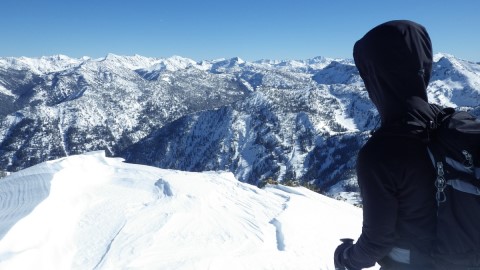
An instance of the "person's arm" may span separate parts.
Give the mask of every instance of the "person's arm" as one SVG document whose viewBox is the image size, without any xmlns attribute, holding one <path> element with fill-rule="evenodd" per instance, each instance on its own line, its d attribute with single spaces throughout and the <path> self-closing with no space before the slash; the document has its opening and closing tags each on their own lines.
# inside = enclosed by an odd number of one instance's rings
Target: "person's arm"
<svg viewBox="0 0 480 270">
<path fill-rule="evenodd" d="M 345 255 L 352 268 L 357 269 L 367 268 L 372 266 L 388 254 L 392 248 L 395 238 L 395 230 L 397 215 L 398 202 L 396 197 L 395 178 L 402 177 L 395 174 L 395 168 L 397 164 L 389 164 L 388 160 L 382 160 L 370 151 L 372 154 L 360 152 L 357 162 L 357 175 L 363 202 L 363 223 L 362 234 L 354 245 L 346 250 Z"/>
</svg>

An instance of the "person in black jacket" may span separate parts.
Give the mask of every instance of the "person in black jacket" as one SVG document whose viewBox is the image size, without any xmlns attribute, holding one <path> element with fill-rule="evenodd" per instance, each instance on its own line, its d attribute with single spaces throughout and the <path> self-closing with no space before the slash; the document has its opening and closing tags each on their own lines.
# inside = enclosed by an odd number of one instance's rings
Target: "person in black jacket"
<svg viewBox="0 0 480 270">
<path fill-rule="evenodd" d="M 363 220 L 362 233 L 356 243 L 346 241 L 336 249 L 334 257 L 336 269 L 361 269 L 373 266 L 378 262 L 386 270 L 395 269 L 422 270 L 435 269 L 429 255 L 435 238 L 436 214 L 436 205 L 434 181 L 435 172 L 427 151 L 425 131 L 439 108 L 429 104 L 426 91 L 432 68 L 432 47 L 430 38 L 424 27 L 412 21 L 398 20 L 384 23 L 372 29 L 362 38 L 355 43 L 353 55 L 355 63 L 363 80 L 370 98 L 378 110 L 381 120 L 381 125 L 359 152 L 357 163 L 357 176 L 363 203 Z"/>
</svg>

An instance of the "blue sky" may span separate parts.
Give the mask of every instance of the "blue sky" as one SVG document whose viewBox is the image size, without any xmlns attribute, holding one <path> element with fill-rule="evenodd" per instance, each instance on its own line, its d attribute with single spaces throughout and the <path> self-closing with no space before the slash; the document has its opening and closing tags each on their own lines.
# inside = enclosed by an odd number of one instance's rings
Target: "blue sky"
<svg viewBox="0 0 480 270">
<path fill-rule="evenodd" d="M 63 54 L 73 57 L 89 56 L 96 58 L 111 53 L 122 55 L 138 54 L 153 57 L 166 57 L 177 55 L 198 60 L 238 57 L 249 61 L 263 59 L 307 59 L 317 56 L 351 58 L 353 44 L 374 26 L 386 21 L 396 19 L 409 19 L 423 24 L 430 34 L 435 52 L 449 53 L 466 60 L 480 61 L 480 0 L 453 1 L 433 0 L 372 1 L 368 0 L 271 0 L 220 0 L 134 0 L 126 1 L 116 0 L 1 0 L 0 5 L 0 57 L 21 56 L 36 57 L 46 55 Z"/>
</svg>

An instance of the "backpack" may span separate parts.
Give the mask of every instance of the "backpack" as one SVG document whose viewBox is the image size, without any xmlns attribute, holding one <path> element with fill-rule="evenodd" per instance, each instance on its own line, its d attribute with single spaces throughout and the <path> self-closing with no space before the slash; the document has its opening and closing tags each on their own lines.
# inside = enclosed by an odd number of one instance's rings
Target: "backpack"
<svg viewBox="0 0 480 270">
<path fill-rule="evenodd" d="M 437 116 L 436 120 L 431 123 L 429 133 L 428 151 L 436 172 L 435 184 L 436 188 L 437 210 L 437 238 L 432 253 L 435 262 L 452 265 L 448 269 L 480 269 L 480 120 L 466 112 L 455 111 L 451 108 L 445 108 Z"/>
</svg>

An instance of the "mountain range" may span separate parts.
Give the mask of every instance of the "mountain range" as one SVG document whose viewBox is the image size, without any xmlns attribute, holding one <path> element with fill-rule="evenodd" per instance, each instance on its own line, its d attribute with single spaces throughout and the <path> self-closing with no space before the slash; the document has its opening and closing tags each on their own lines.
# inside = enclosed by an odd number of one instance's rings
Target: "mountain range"
<svg viewBox="0 0 480 270">
<path fill-rule="evenodd" d="M 187 171 L 231 171 L 239 181 L 260 185 L 269 180 L 282 182 L 293 181 L 314 186 L 320 192 L 333 195 L 357 190 L 354 171 L 356 154 L 379 122 L 377 111 L 369 100 L 362 81 L 352 60 L 320 57 L 304 60 L 263 60 L 248 62 L 238 58 L 197 61 L 177 56 L 166 58 L 155 58 L 140 56 L 121 56 L 110 54 L 103 58 L 72 58 L 62 55 L 34 58 L 0 58 L 0 169 L 9 172 L 17 171 L 45 161 L 96 150 L 104 150 L 108 156 L 123 157 L 129 162 Z M 428 92 L 430 102 L 465 110 L 480 116 L 480 63 L 463 60 L 447 54 L 437 54 L 434 58 L 433 70 Z"/>
</svg>

